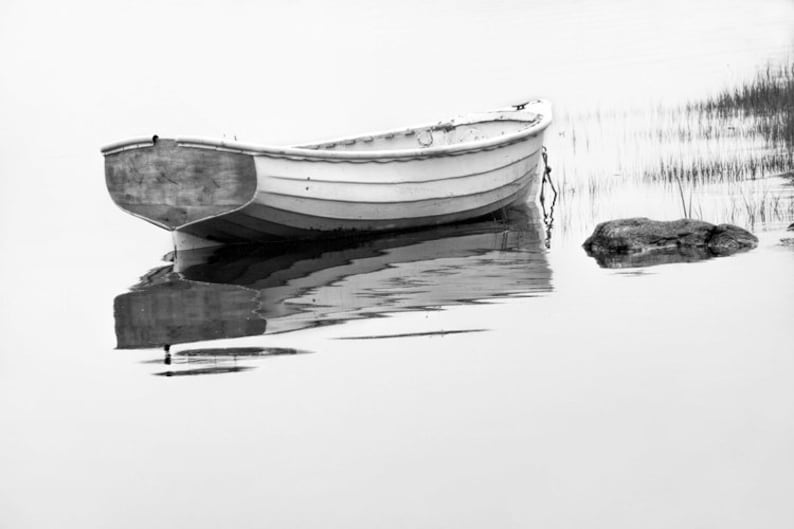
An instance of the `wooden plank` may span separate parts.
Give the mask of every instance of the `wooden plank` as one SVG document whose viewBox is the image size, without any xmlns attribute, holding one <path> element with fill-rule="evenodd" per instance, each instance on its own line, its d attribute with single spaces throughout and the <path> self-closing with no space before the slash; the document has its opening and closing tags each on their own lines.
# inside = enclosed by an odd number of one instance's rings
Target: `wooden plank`
<svg viewBox="0 0 794 529">
<path fill-rule="evenodd" d="M 252 156 L 245 154 L 179 147 L 174 140 L 159 139 L 152 147 L 124 150 L 105 156 L 106 183 L 112 199 L 123 209 L 167 229 L 174 229 L 185 224 L 235 210 L 245 205 L 254 197 L 257 185 L 255 164 Z"/>
</svg>

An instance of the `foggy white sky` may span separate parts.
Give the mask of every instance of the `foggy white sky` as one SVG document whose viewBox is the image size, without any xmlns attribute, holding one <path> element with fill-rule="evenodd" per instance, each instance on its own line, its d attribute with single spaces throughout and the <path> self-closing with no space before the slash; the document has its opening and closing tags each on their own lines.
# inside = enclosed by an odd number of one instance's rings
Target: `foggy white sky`
<svg viewBox="0 0 794 529">
<path fill-rule="evenodd" d="M 106 193 L 100 146 L 114 141 L 153 134 L 232 135 L 251 141 L 295 142 L 422 122 L 544 95 L 559 112 L 703 96 L 749 75 L 768 60 L 788 56 L 794 35 L 794 3 L 788 0 L 520 1 L 261 2 L 0 0 L 0 276 L 5 277 L 0 305 L 0 473 L 0 521 L 28 518 L 66 527 L 150 527 L 184 524 L 240 527 L 240 520 L 340 517 L 340 508 L 350 507 L 363 520 L 383 520 L 386 508 L 425 513 L 439 527 L 449 512 L 473 526 L 508 527 L 499 521 L 538 520 L 538 526 L 585 526 L 605 520 L 672 528 L 682 523 L 767 527 L 791 515 L 791 355 L 778 345 L 790 343 L 789 253 L 763 251 L 636 278 L 601 273 L 578 246 L 551 254 L 555 294 L 531 304 L 482 305 L 432 313 L 427 328 L 483 327 L 482 316 L 501 334 L 475 333 L 431 352 L 386 339 L 379 349 L 303 335 L 300 347 L 324 352 L 258 371 L 255 379 L 217 378 L 212 387 L 163 384 L 132 356 L 113 350 L 113 299 L 171 248 L 167 234 L 117 209 Z M 611 326 L 641 322 L 621 340 Z M 522 347 L 495 352 L 494 336 Z M 368 323 L 390 327 L 394 319 L 374 319 Z"/>
<path fill-rule="evenodd" d="M 0 109 L 4 117 L 3 150 L 19 140 L 19 131 L 35 136 L 35 144 L 56 142 L 65 136 L 98 144 L 150 133 L 205 135 L 235 134 L 252 140 L 301 141 L 370 128 L 397 126 L 471 110 L 487 109 L 535 94 L 549 97 L 559 108 L 682 97 L 715 89 L 758 66 L 758 58 L 781 54 L 791 45 L 794 32 L 794 3 L 783 1 L 580 2 L 575 0 L 539 2 L 400 2 L 195 2 L 184 1 L 78 2 L 5 1 L 0 8 L 0 48 L 2 55 Z"/>
</svg>

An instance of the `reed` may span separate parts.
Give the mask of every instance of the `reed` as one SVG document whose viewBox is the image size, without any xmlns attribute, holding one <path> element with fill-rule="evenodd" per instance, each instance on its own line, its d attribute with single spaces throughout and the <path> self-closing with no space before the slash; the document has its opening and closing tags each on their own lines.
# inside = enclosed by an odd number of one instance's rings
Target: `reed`
<svg viewBox="0 0 794 529">
<path fill-rule="evenodd" d="M 788 64 L 776 66 L 768 65 L 765 70 L 758 73 L 753 80 L 732 89 L 724 89 L 715 96 L 704 101 L 690 104 L 687 108 L 699 111 L 714 111 L 726 113 L 732 113 L 738 110 L 748 113 L 766 113 L 771 114 L 791 111 L 794 104 L 794 61 Z"/>
<path fill-rule="evenodd" d="M 688 105 L 687 109 L 694 112 L 715 114 L 727 117 L 757 117 L 762 116 L 767 119 L 757 120 L 758 130 L 771 143 L 783 142 L 790 151 L 794 146 L 794 61 L 787 64 L 776 66 L 769 65 L 752 80 L 732 89 L 725 89 L 714 96 L 704 101 Z"/>
<path fill-rule="evenodd" d="M 685 218 L 692 218 L 692 193 L 690 190 L 689 199 L 689 203 L 688 208 L 685 198 L 685 194 L 683 188 L 683 184 L 679 178 L 677 181 L 680 199 L 681 199 L 683 214 Z"/>
<path fill-rule="evenodd" d="M 694 183 L 737 182 L 760 179 L 772 175 L 789 176 L 794 162 L 791 152 L 771 152 L 769 153 L 754 153 L 750 155 L 734 154 L 719 158 L 705 158 L 683 159 L 679 157 L 668 157 L 660 159 L 656 167 L 648 167 L 643 172 L 643 177 L 647 180 L 673 182 L 679 180 L 683 180 Z"/>
<path fill-rule="evenodd" d="M 559 116 L 549 136 L 547 145 L 556 171 L 559 194 L 555 225 L 561 236 L 604 219 L 625 216 L 685 217 L 732 223 L 754 228 L 757 223 L 775 224 L 794 221 L 794 193 L 786 181 L 794 181 L 794 66 L 794 62 L 784 67 L 769 67 L 744 84 L 732 89 L 726 89 L 700 101 L 682 105 L 594 111 L 585 115 Z"/>
</svg>

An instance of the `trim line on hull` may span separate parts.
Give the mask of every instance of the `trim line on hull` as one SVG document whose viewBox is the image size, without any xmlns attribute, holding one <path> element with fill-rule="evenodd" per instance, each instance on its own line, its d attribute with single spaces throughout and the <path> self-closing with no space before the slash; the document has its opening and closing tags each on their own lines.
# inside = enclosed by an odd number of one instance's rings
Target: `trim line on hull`
<svg viewBox="0 0 794 529">
<path fill-rule="evenodd" d="M 180 231 L 211 241 L 226 242 L 265 242 L 282 240 L 286 238 L 311 239 L 324 238 L 355 233 L 396 231 L 403 229 L 410 229 L 461 221 L 481 217 L 505 207 L 527 200 L 532 188 L 538 184 L 535 180 L 530 179 L 514 193 L 490 203 L 471 209 L 446 214 L 409 218 L 391 219 L 377 222 L 381 227 L 373 227 L 372 221 L 356 220 L 341 221 L 332 219 L 339 226 L 329 230 L 308 229 L 293 225 L 285 224 L 259 216 L 253 216 L 246 213 L 249 208 L 187 226 Z M 246 237 L 240 237 L 240 228 L 244 228 L 248 233 L 257 235 Z M 290 216 L 307 217 L 289 212 L 277 211 Z M 318 217 L 316 222 L 327 223 L 331 220 Z"/>
<path fill-rule="evenodd" d="M 540 146 L 529 154 L 510 162 L 486 170 L 458 175 L 439 178 L 420 180 L 390 181 L 381 181 L 375 180 L 367 181 L 365 185 L 393 185 L 397 186 L 433 182 L 440 182 L 487 174 L 498 170 L 507 168 L 526 160 L 531 157 L 537 155 L 541 148 Z M 323 182 L 345 184 L 360 184 L 364 182 L 354 180 L 319 179 L 315 177 L 310 182 Z M 304 182 L 304 178 L 298 178 L 291 176 L 269 174 L 265 177 L 281 180 Z"/>
<path fill-rule="evenodd" d="M 206 140 L 198 138 L 175 138 L 179 145 L 185 147 L 243 154 L 308 162 L 331 163 L 376 164 L 385 164 L 397 162 L 405 162 L 435 158 L 455 157 L 496 150 L 533 139 L 542 133 L 542 130 L 516 138 L 506 138 L 498 143 L 491 140 L 483 146 L 461 148 L 457 145 L 441 147 L 432 147 L 422 151 L 365 151 L 361 152 L 353 151 L 326 151 L 336 156 L 331 156 L 322 150 L 296 148 L 268 149 L 262 147 L 228 144 L 214 140 Z"/>
<path fill-rule="evenodd" d="M 473 176 L 475 178 L 494 173 L 493 179 L 503 180 L 495 187 L 481 188 L 492 183 L 485 178 L 477 178 L 476 183 L 480 184 L 480 190 L 472 185 L 473 190 L 465 193 L 460 192 L 451 194 L 452 187 L 446 188 L 443 195 L 429 196 L 422 198 L 395 198 L 395 196 L 387 196 L 388 200 L 378 200 L 384 196 L 380 189 L 376 190 L 363 188 L 360 191 L 361 198 L 357 200 L 352 200 L 347 197 L 354 193 L 343 193 L 344 198 L 333 198 L 329 192 L 319 192 L 314 195 L 301 195 L 289 192 L 289 190 L 277 191 L 270 189 L 261 189 L 257 192 L 255 204 L 269 205 L 276 202 L 289 202 L 300 201 L 309 204 L 315 202 L 325 206 L 334 203 L 353 208 L 362 207 L 390 207 L 406 205 L 420 205 L 431 202 L 463 200 L 513 186 L 534 171 L 537 172 L 537 164 L 539 160 L 536 158 L 535 164 L 529 163 L 529 167 L 516 177 L 512 174 L 518 171 L 505 172 L 497 174 L 505 168 L 499 168 Z M 421 184 L 410 182 L 414 187 L 415 193 L 423 192 L 427 195 L 431 192 L 440 193 L 441 189 L 427 189 L 431 184 L 435 186 L 436 182 Z M 310 181 L 309 185 L 314 186 L 317 181 Z M 360 186 L 366 186 L 369 184 L 356 184 Z M 377 191 L 373 197 L 373 191 Z M 332 193 L 338 196 L 340 193 Z"/>
</svg>

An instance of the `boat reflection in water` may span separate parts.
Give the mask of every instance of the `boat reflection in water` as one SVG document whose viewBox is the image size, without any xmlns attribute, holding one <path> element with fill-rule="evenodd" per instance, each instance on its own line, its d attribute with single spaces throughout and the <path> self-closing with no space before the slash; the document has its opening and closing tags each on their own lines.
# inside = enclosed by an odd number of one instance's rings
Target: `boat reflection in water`
<svg viewBox="0 0 794 529">
<path fill-rule="evenodd" d="M 439 308 L 508 296 L 544 293 L 551 290 L 551 273 L 545 255 L 543 226 L 536 204 L 527 204 L 488 219 L 415 231 L 351 239 L 288 243 L 255 247 L 233 246 L 177 253 L 172 264 L 149 271 L 130 291 L 115 298 L 114 305 L 118 349 L 166 348 L 166 362 L 208 363 L 212 365 L 176 372 L 157 373 L 167 375 L 240 371 L 237 361 L 306 352 L 292 349 L 240 348 L 190 349 L 170 354 L 171 345 L 292 331 L 402 311 Z M 402 331 L 395 336 L 411 335 Z"/>
</svg>

